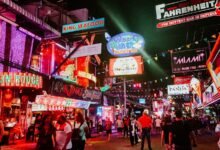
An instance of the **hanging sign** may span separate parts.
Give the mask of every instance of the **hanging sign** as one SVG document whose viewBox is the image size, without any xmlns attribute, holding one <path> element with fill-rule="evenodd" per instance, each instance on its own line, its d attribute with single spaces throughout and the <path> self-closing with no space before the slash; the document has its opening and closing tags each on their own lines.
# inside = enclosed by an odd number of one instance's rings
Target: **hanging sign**
<svg viewBox="0 0 220 150">
<path fill-rule="evenodd" d="M 202 49 L 200 50 L 188 50 L 184 51 L 176 52 L 171 53 L 172 72 L 175 73 L 189 72 L 194 71 L 205 70 L 206 68 L 206 58 L 207 60 L 206 54 L 206 50 Z"/>
<path fill-rule="evenodd" d="M 52 94 L 58 96 L 69 97 L 67 98 L 81 99 L 87 101 L 95 102 L 99 103 L 101 102 L 101 98 L 102 94 L 101 92 L 97 90 L 87 89 L 84 88 L 73 84 L 69 84 L 65 83 L 64 82 L 59 80 L 56 80 L 52 82 L 51 93 Z"/>
<path fill-rule="evenodd" d="M 42 88 L 42 77 L 40 76 L 29 73 L 13 72 L 0 72 L 0 87 L 23 87 L 38 88 Z"/>
<path fill-rule="evenodd" d="M 217 16 L 219 12 L 219 4 L 218 0 L 180 0 L 182 1 L 178 1 L 170 3 L 165 4 L 165 3 L 160 4 L 155 6 L 156 12 L 156 18 L 159 22 L 160 21 L 157 25 L 157 28 L 162 28 L 175 25 L 193 21 L 202 19 L 214 16 Z"/>
<path fill-rule="evenodd" d="M 124 32 L 126 33 L 121 33 L 111 38 L 109 42 L 107 44 L 107 48 L 110 54 L 114 56 L 118 56 L 121 57 L 126 56 L 130 56 L 136 54 L 142 50 L 144 49 L 144 43 L 145 45 L 144 38 L 142 36 L 136 33 L 128 32 Z"/>
<path fill-rule="evenodd" d="M 134 57 L 130 57 L 116 58 L 110 59 L 109 66 L 109 75 L 111 76 L 128 75 L 143 74 L 143 60 L 141 56 L 132 56 Z"/>
<path fill-rule="evenodd" d="M 104 18 L 100 18 L 100 19 L 91 20 L 83 22 L 71 24 L 63 25 L 62 29 L 62 33 L 68 33 L 73 32 L 86 30 L 99 28 L 104 27 L 104 22 L 105 22 Z"/>
</svg>

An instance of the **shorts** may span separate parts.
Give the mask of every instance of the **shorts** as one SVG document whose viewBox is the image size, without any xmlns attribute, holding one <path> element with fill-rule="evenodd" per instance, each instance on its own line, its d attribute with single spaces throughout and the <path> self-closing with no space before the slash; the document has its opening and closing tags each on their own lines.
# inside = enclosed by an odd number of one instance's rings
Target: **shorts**
<svg viewBox="0 0 220 150">
<path fill-rule="evenodd" d="M 119 132 L 122 132 L 123 128 L 117 128 L 118 133 Z"/>
<path fill-rule="evenodd" d="M 112 130 L 110 129 L 108 130 L 106 130 L 107 135 L 108 134 L 111 134 L 112 132 Z"/>
</svg>

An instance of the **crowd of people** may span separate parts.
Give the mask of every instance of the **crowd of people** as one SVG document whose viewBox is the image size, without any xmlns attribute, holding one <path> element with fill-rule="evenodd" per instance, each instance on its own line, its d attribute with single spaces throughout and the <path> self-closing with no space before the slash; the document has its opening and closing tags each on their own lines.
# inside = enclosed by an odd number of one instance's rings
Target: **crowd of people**
<svg viewBox="0 0 220 150">
<path fill-rule="evenodd" d="M 83 114 L 79 111 L 75 113 L 74 122 L 71 122 L 67 119 L 65 115 L 58 115 L 57 120 L 54 124 L 52 116 L 48 114 L 43 116 L 40 116 L 40 115 L 36 118 L 34 126 L 29 128 L 29 129 L 30 131 L 26 133 L 29 134 L 33 134 L 36 139 L 37 144 L 36 149 L 39 150 L 84 150 L 87 134 L 88 136 L 89 130 L 89 126 L 87 125 L 87 121 L 84 119 Z M 31 128 L 33 128 L 33 130 L 30 129 Z M 26 137 L 26 138 L 30 136 L 30 135 Z"/>
<path fill-rule="evenodd" d="M 150 115 L 148 110 L 146 109 L 142 112 L 142 116 L 138 117 L 133 114 L 129 116 L 122 117 L 118 116 L 116 120 L 112 121 L 107 116 L 105 122 L 98 120 L 97 125 L 98 132 L 105 131 L 107 136 L 106 141 L 111 141 L 111 137 L 112 131 L 114 125 L 117 130 L 119 137 L 129 138 L 131 146 L 141 143 L 141 150 L 144 150 L 145 141 L 147 141 L 148 149 L 152 150 L 151 140 L 152 130 L 154 134 L 161 135 L 161 146 L 166 150 L 192 150 L 192 147 L 196 147 L 198 143 L 197 144 L 196 136 L 205 133 L 212 134 L 216 133 L 216 135 L 220 137 L 220 122 L 210 117 L 203 117 L 203 118 L 187 116 L 183 116 L 182 111 L 177 109 L 174 116 L 167 114 L 160 117 L 158 116 L 154 118 Z M 34 125 L 30 126 L 26 134 L 26 140 L 31 140 L 37 143 L 36 150 L 85 150 L 86 139 L 91 136 L 93 124 L 91 120 L 87 118 L 85 119 L 81 111 L 77 111 L 75 114 L 74 121 L 68 120 L 65 115 L 58 115 L 55 122 L 53 117 L 49 114 L 43 115 L 37 115 Z M 2 141 L 4 130 L 3 124 L 0 119 L 0 141 Z M 220 139 L 219 137 L 218 146 L 220 149 Z"/>
</svg>

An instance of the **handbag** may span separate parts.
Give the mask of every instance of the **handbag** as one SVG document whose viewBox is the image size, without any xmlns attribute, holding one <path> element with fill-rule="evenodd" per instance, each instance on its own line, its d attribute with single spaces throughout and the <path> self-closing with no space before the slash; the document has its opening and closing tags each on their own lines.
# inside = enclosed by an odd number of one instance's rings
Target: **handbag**
<svg viewBox="0 0 220 150">
<path fill-rule="evenodd" d="M 82 140 L 82 138 L 80 134 L 80 128 L 82 126 L 82 122 L 79 127 L 79 128 L 75 128 L 75 123 L 74 121 L 74 126 L 72 134 L 72 140 Z"/>
</svg>

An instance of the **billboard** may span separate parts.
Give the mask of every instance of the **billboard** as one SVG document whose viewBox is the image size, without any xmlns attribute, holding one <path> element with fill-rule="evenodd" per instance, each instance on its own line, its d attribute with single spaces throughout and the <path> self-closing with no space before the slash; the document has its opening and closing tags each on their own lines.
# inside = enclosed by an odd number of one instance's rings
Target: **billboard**
<svg viewBox="0 0 220 150">
<path fill-rule="evenodd" d="M 104 27 L 104 22 L 105 22 L 104 18 L 99 18 L 101 19 L 96 19 L 83 22 L 70 24 L 64 25 L 63 25 L 62 29 L 62 33 L 68 33 L 73 32 L 86 30 L 98 28 Z"/>
<path fill-rule="evenodd" d="M 218 95 L 218 91 L 214 83 L 213 83 L 204 91 L 202 97 L 203 95 L 203 104 L 204 106 L 214 101 L 212 100 L 215 100 L 214 97 L 217 93 Z"/>
<path fill-rule="evenodd" d="M 181 84 L 177 85 L 168 85 L 167 88 L 168 95 L 176 95 L 189 94 L 190 89 L 188 84 Z"/>
<path fill-rule="evenodd" d="M 159 4 L 155 6 L 156 12 L 156 19 L 160 22 L 157 24 L 157 28 L 162 28 L 166 27 L 180 24 L 193 21 L 211 17 L 213 16 L 217 16 L 219 11 L 218 8 L 219 3 L 218 0 L 204 0 L 206 1 L 200 0 L 180 0 L 175 2 L 164 4 L 166 3 Z"/>
<path fill-rule="evenodd" d="M 205 49 L 201 49 L 199 50 L 188 50 L 176 52 L 171 53 L 171 58 L 172 72 L 175 73 L 191 72 L 194 71 L 205 70 L 206 68 L 206 60 L 207 58 L 206 51 Z"/>
<path fill-rule="evenodd" d="M 220 36 L 219 36 L 214 46 L 206 63 L 208 69 L 215 84 L 219 92 L 220 90 Z"/>
<path fill-rule="evenodd" d="M 109 66 L 109 75 L 112 76 L 129 75 L 143 74 L 143 60 L 141 56 L 135 56 L 131 57 L 115 58 L 110 59 Z"/>
<path fill-rule="evenodd" d="M 116 56 L 122 57 L 126 56 L 130 56 L 135 54 L 139 52 L 144 49 L 144 45 L 145 43 L 144 38 L 140 35 L 135 33 L 129 32 L 124 32 L 126 33 L 121 33 L 117 35 L 116 35 L 110 39 L 110 40 L 107 44 L 107 49 L 111 55 Z"/>
</svg>

